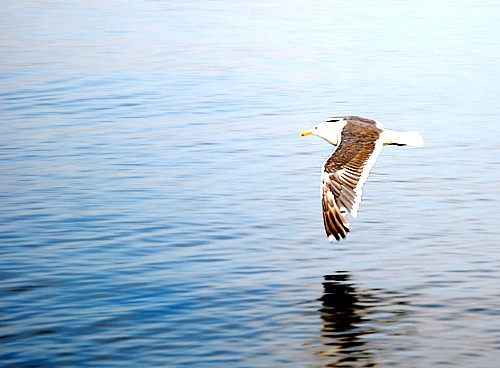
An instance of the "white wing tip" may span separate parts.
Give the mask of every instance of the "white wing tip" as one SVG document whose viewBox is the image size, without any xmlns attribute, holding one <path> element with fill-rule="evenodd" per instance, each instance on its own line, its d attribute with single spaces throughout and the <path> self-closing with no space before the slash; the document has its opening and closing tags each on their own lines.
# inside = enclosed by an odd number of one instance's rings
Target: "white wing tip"
<svg viewBox="0 0 500 368">
<path fill-rule="evenodd" d="M 328 237 L 328 241 L 331 243 L 335 241 L 336 240 L 334 236 L 333 235 L 329 235 Z"/>
</svg>

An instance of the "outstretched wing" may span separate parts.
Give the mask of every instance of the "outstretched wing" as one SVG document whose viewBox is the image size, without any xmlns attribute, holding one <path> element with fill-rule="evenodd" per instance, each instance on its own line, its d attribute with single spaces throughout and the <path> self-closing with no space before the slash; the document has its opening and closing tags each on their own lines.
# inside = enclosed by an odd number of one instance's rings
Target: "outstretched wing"
<svg viewBox="0 0 500 368">
<path fill-rule="evenodd" d="M 327 160 L 323 163 L 321 175 L 321 193 L 324 225 L 329 240 L 345 238 L 349 230 L 349 222 L 347 216 L 347 212 L 356 217 L 361 200 L 362 188 L 382 149 L 383 143 L 379 138 L 382 131 L 374 124 L 357 121 L 353 122 L 348 122 L 341 133 L 341 140 L 337 148 Z"/>
</svg>

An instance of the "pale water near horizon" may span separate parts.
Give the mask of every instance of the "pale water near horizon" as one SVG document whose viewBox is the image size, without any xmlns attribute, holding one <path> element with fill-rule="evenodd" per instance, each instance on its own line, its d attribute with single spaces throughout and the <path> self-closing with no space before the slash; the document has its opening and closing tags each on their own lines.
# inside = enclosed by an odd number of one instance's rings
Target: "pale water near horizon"
<svg viewBox="0 0 500 368">
<path fill-rule="evenodd" d="M 0 365 L 8 367 L 107 366 L 164 367 L 389 367 L 495 367 L 500 350 L 499 235 L 500 117 L 500 6 L 493 1 L 391 2 L 380 5 L 367 1 L 341 2 L 309 2 L 135 1 L 121 2 L 5 1 L 0 10 L 0 205 Z M 381 120 L 391 129 L 420 131 L 426 144 L 423 148 L 385 147 L 366 184 L 358 218 L 351 221 L 351 232 L 343 242 L 329 243 L 324 235 L 319 197 L 319 169 L 333 147 L 316 137 L 299 138 L 300 131 L 332 115 L 354 114 Z"/>
</svg>

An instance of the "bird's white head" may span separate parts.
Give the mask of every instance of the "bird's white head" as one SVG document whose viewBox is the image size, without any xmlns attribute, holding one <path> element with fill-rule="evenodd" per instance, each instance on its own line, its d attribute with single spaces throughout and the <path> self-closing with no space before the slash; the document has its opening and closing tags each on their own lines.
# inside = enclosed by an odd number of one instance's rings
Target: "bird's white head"
<svg viewBox="0 0 500 368">
<path fill-rule="evenodd" d="M 343 118 L 337 117 L 339 118 L 332 118 L 324 122 L 319 123 L 313 126 L 309 129 L 301 132 L 301 136 L 314 135 L 322 138 L 328 142 L 334 145 L 338 145 L 340 142 L 340 137 L 342 130 L 346 124 L 346 122 Z"/>
</svg>

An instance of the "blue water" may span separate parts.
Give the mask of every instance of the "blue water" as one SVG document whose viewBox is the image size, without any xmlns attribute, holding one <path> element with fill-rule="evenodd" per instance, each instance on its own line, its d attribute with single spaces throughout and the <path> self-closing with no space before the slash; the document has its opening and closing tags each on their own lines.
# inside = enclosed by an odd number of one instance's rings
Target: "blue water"
<svg viewBox="0 0 500 368">
<path fill-rule="evenodd" d="M 500 117 L 500 6 L 494 1 L 417 2 L 298 2 L 134 1 L 123 2 L 5 1 L 0 11 L 0 365 L 10 367 L 102 366 L 167 367 L 388 367 L 494 367 L 500 350 L 499 235 Z M 329 244 L 324 234 L 319 197 L 319 169 L 333 148 L 319 138 L 300 138 L 298 132 L 332 115 L 355 114 L 380 120 L 394 130 L 419 130 L 427 143 L 422 149 L 385 147 L 365 187 L 362 206 L 346 241 Z"/>
</svg>

